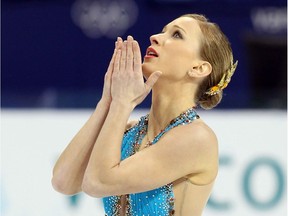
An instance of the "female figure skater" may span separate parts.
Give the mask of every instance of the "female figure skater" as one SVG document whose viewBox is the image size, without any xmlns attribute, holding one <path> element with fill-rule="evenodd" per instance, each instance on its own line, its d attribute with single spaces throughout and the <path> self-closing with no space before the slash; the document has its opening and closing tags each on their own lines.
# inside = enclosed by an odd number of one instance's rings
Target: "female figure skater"
<svg viewBox="0 0 288 216">
<path fill-rule="evenodd" d="M 230 81 L 237 65 L 233 60 L 232 50 L 228 41 L 217 25 L 208 21 L 203 15 L 190 14 L 179 17 L 164 27 L 162 32 L 150 37 L 151 44 L 148 48 L 142 64 L 140 49 L 138 44 L 130 35 L 124 42 L 121 38 L 117 39 L 114 53 L 105 76 L 103 94 L 93 114 L 72 140 L 58 160 L 54 168 L 52 183 L 54 188 L 58 191 L 65 194 L 74 194 L 82 191 L 94 197 L 103 197 L 105 212 L 108 216 L 124 215 L 163 216 L 173 215 L 182 216 L 200 216 L 212 190 L 213 183 L 217 175 L 218 167 L 218 154 L 217 139 L 214 133 L 197 114 L 195 109 L 197 104 L 207 110 L 215 107 L 221 100 L 223 90 Z M 152 88 L 152 103 L 149 113 L 136 122 L 127 122 L 130 115 L 134 108 L 143 101 Z M 143 74 L 147 81 L 143 81 Z"/>
</svg>

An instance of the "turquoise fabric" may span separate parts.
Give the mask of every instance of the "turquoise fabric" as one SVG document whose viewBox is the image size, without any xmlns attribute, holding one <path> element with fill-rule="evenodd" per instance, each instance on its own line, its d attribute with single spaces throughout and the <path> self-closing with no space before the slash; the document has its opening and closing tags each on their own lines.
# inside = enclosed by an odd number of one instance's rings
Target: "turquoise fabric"
<svg viewBox="0 0 288 216">
<path fill-rule="evenodd" d="M 126 195 L 127 201 L 126 211 L 126 215 L 131 216 L 168 216 L 174 214 L 174 204 L 173 183 L 168 184 L 150 191 L 145 192 Z M 121 154 L 121 161 L 132 155 L 137 151 L 137 145 L 140 145 L 143 138 L 147 134 L 148 118 L 148 114 L 147 116 L 142 117 L 138 123 L 133 127 L 127 130 L 124 135 L 122 143 Z M 166 132 L 175 127 L 179 125 L 183 125 L 191 123 L 195 119 L 199 118 L 199 117 L 194 109 L 191 108 L 186 111 L 180 114 L 177 118 L 173 119 L 167 127 L 156 136 L 152 142 L 152 145 L 156 143 Z M 110 216 L 115 216 L 119 215 L 120 205 L 120 196 L 111 196 L 103 198 L 104 207 L 105 211 L 105 215 Z"/>
</svg>

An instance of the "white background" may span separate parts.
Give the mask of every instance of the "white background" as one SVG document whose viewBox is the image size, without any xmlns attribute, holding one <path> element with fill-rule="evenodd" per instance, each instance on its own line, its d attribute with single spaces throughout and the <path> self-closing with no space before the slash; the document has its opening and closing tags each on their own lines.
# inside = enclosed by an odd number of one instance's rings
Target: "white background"
<svg viewBox="0 0 288 216">
<path fill-rule="evenodd" d="M 260 110 L 248 111 L 215 110 L 217 111 L 199 111 L 201 117 L 214 130 L 218 137 L 219 143 L 220 158 L 228 158 L 228 164 L 221 165 L 216 183 L 211 198 L 219 203 L 229 203 L 229 209 L 220 209 L 208 204 L 203 216 L 285 216 L 287 212 L 286 180 L 287 170 L 286 162 L 287 154 L 286 148 L 287 140 L 287 117 L 286 112 L 275 110 L 266 111 Z M 2 110 L 1 133 L 1 215 L 6 216 L 92 216 L 104 215 L 101 200 L 89 197 L 83 194 L 79 194 L 77 203 L 72 205 L 71 199 L 54 191 L 51 184 L 52 169 L 56 159 L 74 135 L 86 121 L 93 110 Z M 261 209 L 249 202 L 243 190 L 244 175 L 247 174 L 247 169 L 255 160 L 268 159 L 279 165 L 284 182 L 283 194 L 272 206 Z M 273 198 L 279 186 L 274 170 L 267 166 L 260 166 L 253 172 L 250 183 L 252 186 L 251 193 L 258 202 L 265 203 Z M 136 110 L 130 118 L 134 119 L 148 112 L 147 110 Z"/>
</svg>

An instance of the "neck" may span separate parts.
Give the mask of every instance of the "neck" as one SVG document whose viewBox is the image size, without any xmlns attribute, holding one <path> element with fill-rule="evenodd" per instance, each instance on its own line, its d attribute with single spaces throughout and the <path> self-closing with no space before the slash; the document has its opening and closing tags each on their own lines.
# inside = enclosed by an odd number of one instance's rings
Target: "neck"
<svg viewBox="0 0 288 216">
<path fill-rule="evenodd" d="M 193 91 L 190 86 L 186 88 L 185 84 L 179 84 L 165 84 L 165 89 L 163 86 L 155 85 L 152 91 L 152 105 L 150 110 L 148 127 L 149 137 L 151 138 L 158 134 L 162 130 L 169 124 L 172 119 L 176 118 L 179 114 L 188 109 L 195 106 L 195 102 Z"/>
</svg>

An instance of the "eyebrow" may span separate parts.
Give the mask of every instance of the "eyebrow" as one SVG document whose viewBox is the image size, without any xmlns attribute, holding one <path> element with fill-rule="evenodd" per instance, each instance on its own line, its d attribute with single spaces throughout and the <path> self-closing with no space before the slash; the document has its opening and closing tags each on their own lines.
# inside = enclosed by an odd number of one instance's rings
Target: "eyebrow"
<svg viewBox="0 0 288 216">
<path fill-rule="evenodd" d="M 173 25 L 172 27 L 176 27 L 176 28 L 180 29 L 187 34 L 185 30 L 181 27 L 177 25 Z M 163 30 L 165 30 L 166 29 L 168 25 L 164 26 Z"/>
</svg>

